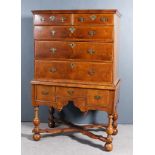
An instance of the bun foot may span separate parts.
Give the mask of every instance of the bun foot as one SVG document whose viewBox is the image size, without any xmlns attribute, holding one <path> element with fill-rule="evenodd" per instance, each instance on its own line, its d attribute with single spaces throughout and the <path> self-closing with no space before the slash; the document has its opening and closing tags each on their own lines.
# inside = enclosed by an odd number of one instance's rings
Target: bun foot
<svg viewBox="0 0 155 155">
<path fill-rule="evenodd" d="M 118 131 L 118 129 L 114 129 L 113 132 L 112 136 L 113 135 L 117 135 Z"/>
<path fill-rule="evenodd" d="M 39 141 L 41 137 L 42 136 L 38 133 L 39 134 L 35 134 L 34 133 L 33 138 L 35 141 Z"/>
<path fill-rule="evenodd" d="M 113 147 L 112 143 L 106 143 L 104 147 L 104 150 L 109 152 L 112 151 Z"/>
<path fill-rule="evenodd" d="M 48 122 L 49 129 L 50 128 L 54 128 L 55 126 L 55 122 Z"/>
</svg>

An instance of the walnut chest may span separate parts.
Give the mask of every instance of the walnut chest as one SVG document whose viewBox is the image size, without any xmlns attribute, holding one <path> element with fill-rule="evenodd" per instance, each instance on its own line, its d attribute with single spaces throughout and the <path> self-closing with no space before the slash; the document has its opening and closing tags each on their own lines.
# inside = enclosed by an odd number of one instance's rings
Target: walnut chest
<svg viewBox="0 0 155 155">
<path fill-rule="evenodd" d="M 74 105 L 83 112 L 90 110 L 100 110 L 108 113 L 109 119 L 112 118 L 113 132 L 117 130 L 117 112 L 116 107 L 118 100 L 119 85 L 118 68 L 118 55 L 117 53 L 118 43 L 119 17 L 120 15 L 117 10 L 34 10 L 33 13 L 34 35 L 34 79 L 32 82 L 32 104 L 35 108 L 35 118 L 38 119 L 38 106 L 43 105 L 49 106 L 52 109 L 56 109 L 60 111 L 67 105 L 69 101 L 73 101 Z M 39 124 L 34 121 L 36 128 Z M 36 135 L 40 132 L 36 130 Z M 36 137 L 34 135 L 34 139 L 38 139 Z"/>
</svg>

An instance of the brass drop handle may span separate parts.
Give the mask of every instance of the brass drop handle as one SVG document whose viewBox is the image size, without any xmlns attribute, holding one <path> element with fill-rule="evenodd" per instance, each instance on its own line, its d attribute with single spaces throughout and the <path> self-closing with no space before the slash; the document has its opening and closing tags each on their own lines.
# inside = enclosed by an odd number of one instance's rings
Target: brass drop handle
<svg viewBox="0 0 155 155">
<path fill-rule="evenodd" d="M 107 22 L 108 20 L 108 18 L 106 17 L 102 17 L 99 19 L 103 22 Z"/>
<path fill-rule="evenodd" d="M 54 36 L 55 36 L 56 31 L 55 30 L 51 30 L 51 35 Z"/>
<path fill-rule="evenodd" d="M 63 22 L 68 18 L 65 17 L 61 17 L 61 22 Z"/>
<path fill-rule="evenodd" d="M 45 90 L 40 93 L 43 95 L 48 95 L 50 93 L 46 90 Z"/>
<path fill-rule="evenodd" d="M 44 22 L 45 20 L 44 16 L 43 18 L 42 16 L 40 19 L 41 22 Z"/>
<path fill-rule="evenodd" d="M 87 53 L 91 55 L 95 54 L 95 51 L 92 49 L 88 49 Z"/>
<path fill-rule="evenodd" d="M 73 48 L 77 45 L 74 43 L 69 43 L 68 45 L 72 48 Z"/>
<path fill-rule="evenodd" d="M 91 14 L 90 19 L 93 21 L 97 18 L 96 15 L 92 15 Z"/>
<path fill-rule="evenodd" d="M 74 90 L 67 90 L 67 92 L 69 95 L 73 95 L 74 94 Z"/>
<path fill-rule="evenodd" d="M 80 17 L 79 16 L 78 21 L 83 22 L 84 22 L 85 18 L 84 20 L 84 17 Z"/>
<path fill-rule="evenodd" d="M 76 66 L 75 65 L 74 63 L 71 63 L 70 66 L 72 69 Z"/>
<path fill-rule="evenodd" d="M 71 33 L 75 33 L 74 32 L 76 29 L 73 27 L 70 27 L 69 30 Z"/>
<path fill-rule="evenodd" d="M 95 71 L 92 69 L 91 68 L 88 72 L 89 75 L 91 76 L 95 74 Z"/>
<path fill-rule="evenodd" d="M 96 31 L 94 30 L 92 30 L 87 33 L 91 36 L 94 36 L 96 33 Z"/>
<path fill-rule="evenodd" d="M 51 53 L 54 54 L 55 54 L 57 49 L 55 48 L 50 48 Z"/>
<path fill-rule="evenodd" d="M 50 72 L 55 73 L 57 71 L 55 67 L 51 67 L 49 70 Z"/>
<path fill-rule="evenodd" d="M 50 16 L 49 18 L 52 23 L 56 18 L 55 16 Z"/>
<path fill-rule="evenodd" d="M 93 97 L 95 98 L 94 99 L 98 100 L 102 98 L 101 96 L 97 95 Z"/>
</svg>

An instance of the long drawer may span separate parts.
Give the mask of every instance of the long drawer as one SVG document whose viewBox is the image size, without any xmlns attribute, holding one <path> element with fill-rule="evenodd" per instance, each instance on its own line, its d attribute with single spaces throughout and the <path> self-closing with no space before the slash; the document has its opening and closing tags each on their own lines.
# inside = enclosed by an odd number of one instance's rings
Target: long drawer
<svg viewBox="0 0 155 155">
<path fill-rule="evenodd" d="M 82 62 L 64 61 L 42 61 L 36 60 L 35 63 L 35 79 L 37 80 L 41 80 L 48 81 L 54 79 L 64 79 L 78 81 L 97 82 L 107 82 L 111 83 L 112 81 L 112 70 L 113 64 L 111 63 L 100 63 L 86 62 Z"/>
<path fill-rule="evenodd" d="M 34 29 L 34 38 L 37 40 L 68 40 L 72 39 L 77 40 L 97 40 L 101 40 L 107 42 L 113 42 L 113 26 L 35 26 Z"/>
<path fill-rule="evenodd" d="M 108 61 L 112 61 L 113 48 L 113 44 L 111 43 L 104 43 L 86 42 L 73 42 L 55 41 L 35 41 L 35 58 L 38 59 L 79 59 L 95 61 L 100 60 Z"/>
</svg>

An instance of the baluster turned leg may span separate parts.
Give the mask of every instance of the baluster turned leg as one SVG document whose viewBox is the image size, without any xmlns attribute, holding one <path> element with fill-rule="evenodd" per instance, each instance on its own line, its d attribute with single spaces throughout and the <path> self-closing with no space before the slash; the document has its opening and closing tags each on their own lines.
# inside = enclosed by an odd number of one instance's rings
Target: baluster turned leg
<svg viewBox="0 0 155 155">
<path fill-rule="evenodd" d="M 118 118 L 118 114 L 116 113 L 114 113 L 113 116 L 113 129 L 114 127 L 113 135 L 117 135 L 118 131 L 117 126 L 118 126 L 117 122 Z"/>
<path fill-rule="evenodd" d="M 113 133 L 113 124 L 112 126 L 113 120 L 113 115 L 108 115 L 109 121 L 108 126 L 106 130 L 107 136 L 107 141 L 104 147 L 106 151 L 112 151 L 113 147 L 112 142 L 112 136 L 111 136 Z"/>
<path fill-rule="evenodd" d="M 48 124 L 49 128 L 54 128 L 55 127 L 54 116 L 54 108 L 50 107 L 49 109 L 49 113 Z"/>
<path fill-rule="evenodd" d="M 35 107 L 34 108 L 34 119 L 33 120 L 34 128 L 33 132 L 34 130 L 33 139 L 36 141 L 40 140 L 41 136 L 39 132 L 39 126 L 40 122 L 39 117 L 39 107 L 37 106 Z"/>
</svg>

